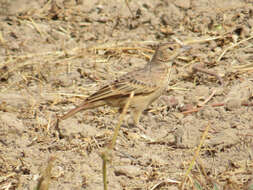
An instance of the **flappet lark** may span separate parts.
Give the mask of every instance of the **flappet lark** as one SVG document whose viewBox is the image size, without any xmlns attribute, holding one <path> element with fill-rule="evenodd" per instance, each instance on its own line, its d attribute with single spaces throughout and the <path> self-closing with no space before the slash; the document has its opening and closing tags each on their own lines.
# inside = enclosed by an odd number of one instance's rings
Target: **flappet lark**
<svg viewBox="0 0 253 190">
<path fill-rule="evenodd" d="M 152 58 L 144 67 L 128 73 L 120 77 L 116 80 L 109 84 L 105 86 L 87 98 L 82 104 L 71 110 L 64 115 L 58 118 L 60 120 L 64 120 L 68 118 L 81 110 L 85 110 L 95 108 L 100 106 L 107 105 L 115 107 L 123 108 L 132 91 L 134 91 L 134 96 L 131 102 L 130 107 L 132 110 L 133 121 L 136 126 L 139 126 L 139 120 L 142 113 L 151 103 L 157 99 L 168 86 L 169 76 L 171 67 L 169 65 L 177 56 L 189 47 L 179 47 L 179 45 L 171 49 L 172 44 L 167 43 L 163 44 L 157 45 L 155 52 Z"/>
</svg>

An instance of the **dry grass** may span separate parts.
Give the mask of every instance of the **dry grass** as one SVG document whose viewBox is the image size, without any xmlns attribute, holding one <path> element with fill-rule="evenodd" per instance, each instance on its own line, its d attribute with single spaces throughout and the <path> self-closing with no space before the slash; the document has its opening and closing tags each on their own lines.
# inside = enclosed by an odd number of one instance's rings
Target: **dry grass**
<svg viewBox="0 0 253 190">
<path fill-rule="evenodd" d="M 158 42 L 153 40 L 143 40 L 119 41 L 111 39 L 107 42 L 97 40 L 92 44 L 75 42 L 72 46 L 68 47 L 63 41 L 70 41 L 74 32 L 80 30 L 80 33 L 85 33 L 83 28 L 90 28 L 91 22 L 81 20 L 87 16 L 75 6 L 62 8 L 54 5 L 54 1 L 48 1 L 39 9 L 31 9 L 18 16 L 11 16 L 13 27 L 17 23 L 22 26 L 33 35 L 35 49 L 30 49 L 34 44 L 17 32 L 22 30 L 16 27 L 6 32 L 0 30 L 0 44 L 3 49 L 0 56 L 0 94 L 7 96 L 20 93 L 26 101 L 26 105 L 22 102 L 17 105 L 7 104 L 0 101 L 0 111 L 18 114 L 19 119 L 27 123 L 31 120 L 35 121 L 27 127 L 31 140 L 27 147 L 37 144 L 49 143 L 60 140 L 54 137 L 54 129 L 50 126 L 54 113 L 61 112 L 63 105 L 79 101 L 83 99 L 109 79 L 122 74 L 117 71 L 129 65 L 119 65 L 121 60 L 130 57 L 142 59 L 149 59 L 153 51 L 147 46 Z M 181 163 L 184 171 L 178 179 L 163 178 L 173 166 L 166 170 L 150 161 L 149 167 L 153 167 L 153 175 L 147 180 L 144 175 L 139 178 L 148 184 L 148 189 L 153 190 L 170 188 L 170 185 L 176 186 L 180 189 L 188 190 L 193 189 L 199 190 L 252 189 L 253 163 L 251 157 L 241 161 L 227 161 L 224 170 L 216 170 L 215 166 L 207 168 L 202 153 L 220 151 L 215 147 L 209 147 L 205 146 L 204 140 L 209 139 L 208 129 L 217 127 L 209 125 L 205 129 L 198 147 L 185 150 L 194 158 L 182 158 Z M 239 36 L 240 41 L 233 41 L 231 34 L 234 29 L 227 32 L 210 31 L 205 34 L 197 34 L 205 37 L 182 40 L 187 44 L 192 44 L 199 56 L 206 54 L 210 63 L 204 62 L 206 66 L 211 68 L 220 67 L 225 69 L 230 68 L 223 77 L 224 81 L 229 85 L 234 82 L 243 81 L 247 77 L 252 80 L 253 65 L 252 58 L 246 56 L 246 63 L 240 63 L 232 64 L 240 54 L 252 49 L 252 33 L 247 37 Z M 16 188 L 23 182 L 18 180 L 23 174 L 22 167 L 28 163 L 14 164 L 3 153 L 0 157 L 1 169 L 5 170 L 0 172 L 0 189 L 7 190 Z M 98 134 L 91 137 L 79 137 L 85 143 L 77 145 L 69 143 L 67 148 L 74 150 L 82 155 L 95 151 L 104 147 L 111 138 L 112 132 L 108 131 L 103 134 Z M 178 73 L 183 75 L 184 82 L 192 82 L 187 74 L 187 69 L 194 64 L 206 60 L 190 55 L 178 58 L 185 64 L 177 64 Z M 54 158 L 50 158 L 44 171 L 38 182 L 37 189 L 43 190 L 50 189 L 49 184 L 55 181 L 50 171 L 55 166 L 53 162 Z M 173 90 L 184 94 L 193 90 L 176 84 L 167 88 Z M 212 101 L 215 95 L 215 89 L 199 107 L 211 106 L 215 107 Z M 241 146 L 252 147 L 252 136 L 241 136 Z M 165 104 L 164 106 L 152 108 L 149 112 L 159 113 L 168 108 Z M 132 17 L 134 13 L 133 2 L 125 1 Z M 118 130 L 124 117 L 125 113 L 119 118 L 119 123 L 113 135 L 117 136 Z M 80 68 L 84 70 L 79 76 L 71 79 L 73 73 Z M 123 136 L 122 140 L 130 150 L 132 145 L 127 141 L 129 137 Z M 62 43 L 55 40 L 50 33 L 61 36 Z M 202 46 L 214 42 L 220 45 L 211 50 L 208 45 Z M 17 40 L 10 39 L 7 34 L 12 33 L 18 36 Z M 0 138 L 1 146 L 6 147 L 10 146 Z M 51 22 L 54 15 L 58 16 L 59 22 Z M 55 46 L 46 48 L 36 45 L 44 43 L 45 47 L 49 44 Z M 162 142 L 167 150 L 175 150 L 167 146 L 167 142 Z M 200 111 L 197 107 L 196 110 L 188 110 L 187 114 Z M 104 185 L 108 179 L 109 183 L 114 180 L 108 177 L 104 179 Z M 17 51 L 14 45 L 9 42 L 17 41 Z M 111 149 L 115 146 L 116 136 L 112 142 Z M 135 164 L 138 165 L 137 158 L 131 158 Z M 137 178 L 129 178 L 129 184 Z M 49 31 L 45 30 L 44 25 L 52 29 Z M 66 79 L 74 81 L 69 85 Z M 65 80 L 59 78 L 65 74 Z M 205 78 L 197 76 L 197 80 Z M 101 110 L 100 115 L 107 111 Z M 41 117 L 47 121 L 41 122 Z M 209 84 L 207 79 L 204 84 Z M 239 149 L 235 144 L 234 149 Z M 115 110 L 109 110 L 106 114 Z M 40 131 L 38 134 L 35 129 Z M 193 35 L 189 32 L 189 36 Z"/>
</svg>

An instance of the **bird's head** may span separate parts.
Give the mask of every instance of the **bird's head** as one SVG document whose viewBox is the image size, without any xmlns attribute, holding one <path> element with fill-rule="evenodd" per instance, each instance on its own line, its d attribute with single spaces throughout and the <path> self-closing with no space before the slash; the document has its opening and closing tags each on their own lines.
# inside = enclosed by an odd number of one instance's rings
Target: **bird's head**
<svg viewBox="0 0 253 190">
<path fill-rule="evenodd" d="M 155 52 L 152 59 L 151 58 L 151 62 L 170 62 L 174 60 L 177 57 L 183 52 L 188 50 L 191 49 L 191 46 L 181 45 L 177 43 L 159 43 L 161 44 L 156 45 Z"/>
</svg>

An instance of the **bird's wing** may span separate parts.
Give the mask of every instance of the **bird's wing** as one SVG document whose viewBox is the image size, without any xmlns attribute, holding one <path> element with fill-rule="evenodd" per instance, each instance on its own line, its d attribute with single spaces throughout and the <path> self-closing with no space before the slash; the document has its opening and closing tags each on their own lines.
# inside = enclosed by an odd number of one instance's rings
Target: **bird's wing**
<svg viewBox="0 0 253 190">
<path fill-rule="evenodd" d="M 131 72 L 124 75 L 110 84 L 102 88 L 92 95 L 86 99 L 86 101 L 91 102 L 92 102 L 109 98 L 129 96 L 130 95 L 133 90 L 135 94 L 135 95 L 142 94 L 149 94 L 155 91 L 160 86 L 152 84 L 150 78 L 151 76 L 148 75 L 147 71 L 143 70 L 144 71 L 138 70 L 137 71 Z"/>
</svg>

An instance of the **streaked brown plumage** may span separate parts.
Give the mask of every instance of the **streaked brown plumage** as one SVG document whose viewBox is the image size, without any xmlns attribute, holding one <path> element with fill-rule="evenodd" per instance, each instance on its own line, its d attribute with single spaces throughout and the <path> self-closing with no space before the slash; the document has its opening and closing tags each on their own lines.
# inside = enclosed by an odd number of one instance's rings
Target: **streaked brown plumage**
<svg viewBox="0 0 253 190">
<path fill-rule="evenodd" d="M 133 121 L 136 126 L 139 126 L 139 120 L 142 112 L 154 101 L 158 98 L 167 87 L 168 83 L 170 67 L 165 63 L 173 61 L 182 51 L 188 48 L 182 47 L 178 47 L 173 50 L 167 48 L 172 45 L 167 43 L 162 45 L 161 44 L 156 47 L 155 53 L 152 58 L 144 67 L 128 73 L 122 76 L 116 80 L 102 88 L 95 93 L 88 97 L 82 104 L 71 110 L 64 115 L 58 118 L 60 120 L 65 120 L 79 111 L 94 108 L 105 105 L 116 107 L 123 108 L 132 91 L 134 91 L 134 96 L 131 102 L 130 107 L 132 110 Z M 168 50 L 170 50 L 171 55 L 167 55 Z"/>
</svg>

